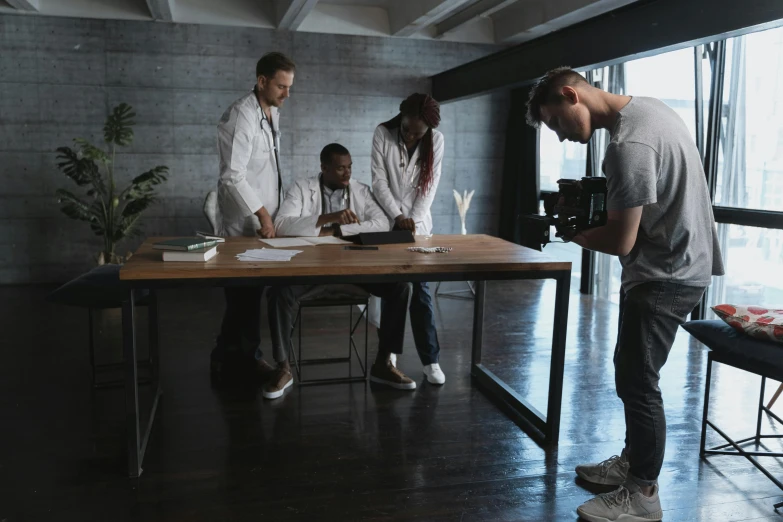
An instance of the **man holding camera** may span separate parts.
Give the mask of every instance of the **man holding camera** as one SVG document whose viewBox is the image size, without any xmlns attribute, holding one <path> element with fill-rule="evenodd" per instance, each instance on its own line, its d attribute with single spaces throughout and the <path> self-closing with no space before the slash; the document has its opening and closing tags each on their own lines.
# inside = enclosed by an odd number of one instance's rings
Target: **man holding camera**
<svg viewBox="0 0 783 522">
<path fill-rule="evenodd" d="M 662 520 L 657 480 L 662 467 L 666 435 L 665 416 L 659 383 L 661 367 L 665 364 L 678 328 L 701 298 L 713 275 L 724 274 L 709 194 L 700 156 L 686 125 L 673 110 L 657 99 L 616 95 L 591 86 L 582 76 L 565 66 L 548 72 L 531 91 L 528 107 L 528 122 L 535 127 L 545 124 L 563 140 L 587 143 L 595 129 L 607 129 L 611 137 L 602 166 L 607 180 L 607 225 L 583 231 L 568 238 L 585 248 L 618 256 L 623 267 L 619 335 L 614 356 L 616 390 L 625 407 L 626 439 L 623 452 L 600 463 L 577 465 L 576 472 L 582 479 L 598 484 L 617 485 L 618 489 L 591 499 L 576 510 L 588 522 Z"/>
</svg>

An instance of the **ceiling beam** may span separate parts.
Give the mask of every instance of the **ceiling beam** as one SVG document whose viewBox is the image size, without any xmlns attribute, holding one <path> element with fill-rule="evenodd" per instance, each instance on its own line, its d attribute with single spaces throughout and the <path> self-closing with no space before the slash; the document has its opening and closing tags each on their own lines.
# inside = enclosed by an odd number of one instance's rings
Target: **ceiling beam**
<svg viewBox="0 0 783 522">
<path fill-rule="evenodd" d="M 485 17 L 516 2 L 518 0 L 480 0 L 471 4 L 435 25 L 435 38 L 441 38 L 448 33 L 452 32 L 481 17 Z"/>
<path fill-rule="evenodd" d="M 477 0 L 396 0 L 389 6 L 389 19 L 391 35 L 405 37 L 410 36 L 429 26 L 438 22 L 456 10 Z"/>
<path fill-rule="evenodd" d="M 433 97 L 442 102 L 467 98 L 496 90 L 521 86 L 534 81 L 552 68 L 567 64 L 579 70 L 586 70 L 696 45 L 720 39 L 783 25 L 783 2 L 776 0 L 688 0 L 643 0 L 635 3 L 433 76 L 432 81 Z"/>
<path fill-rule="evenodd" d="M 633 3 L 636 0 L 559 0 L 555 2 L 544 0 L 526 0 L 514 4 L 496 12 L 493 18 L 496 42 L 512 42 L 517 43 L 530 40 L 543 35 Z"/>
<path fill-rule="evenodd" d="M 146 0 L 148 8 L 153 19 L 157 21 L 173 22 L 172 6 L 171 3 L 174 0 Z"/>
<path fill-rule="evenodd" d="M 18 10 L 30 12 L 39 12 L 39 0 L 6 0 L 6 2 L 14 8 Z"/>
<path fill-rule="evenodd" d="M 277 0 L 277 29 L 284 30 L 296 31 L 307 16 L 317 4 L 318 0 Z"/>
</svg>

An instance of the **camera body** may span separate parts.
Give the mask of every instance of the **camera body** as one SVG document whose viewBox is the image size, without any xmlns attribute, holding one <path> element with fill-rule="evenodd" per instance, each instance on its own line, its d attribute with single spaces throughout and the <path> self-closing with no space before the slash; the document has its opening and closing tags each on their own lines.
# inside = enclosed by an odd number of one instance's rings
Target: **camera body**
<svg viewBox="0 0 783 522">
<path fill-rule="evenodd" d="M 529 215 L 523 216 L 523 245 L 539 250 L 551 241 L 550 234 L 550 226 L 556 226 L 556 237 L 572 236 L 581 231 L 605 225 L 607 220 L 606 201 L 607 186 L 605 177 L 584 177 L 580 180 L 564 179 L 558 180 L 559 191 L 544 198 L 544 205 L 545 215 Z"/>
</svg>

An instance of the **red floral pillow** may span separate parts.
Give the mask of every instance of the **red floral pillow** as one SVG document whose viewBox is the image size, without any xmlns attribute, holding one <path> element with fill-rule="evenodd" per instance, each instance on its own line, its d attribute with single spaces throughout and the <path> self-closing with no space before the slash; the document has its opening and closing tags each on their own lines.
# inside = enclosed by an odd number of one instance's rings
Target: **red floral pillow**
<svg viewBox="0 0 783 522">
<path fill-rule="evenodd" d="M 727 304 L 723 304 L 712 307 L 712 310 L 725 322 L 740 332 L 761 340 L 772 341 L 783 343 L 783 309 L 774 309 L 757 306 L 743 306 Z"/>
</svg>

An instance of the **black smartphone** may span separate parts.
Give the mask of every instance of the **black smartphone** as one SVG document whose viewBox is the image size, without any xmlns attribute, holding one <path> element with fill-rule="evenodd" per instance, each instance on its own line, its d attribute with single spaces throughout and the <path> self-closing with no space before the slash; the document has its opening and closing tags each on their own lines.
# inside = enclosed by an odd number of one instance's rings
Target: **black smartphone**
<svg viewBox="0 0 783 522">
<path fill-rule="evenodd" d="M 344 246 L 343 249 L 346 250 L 378 250 L 378 246 Z"/>
</svg>

